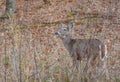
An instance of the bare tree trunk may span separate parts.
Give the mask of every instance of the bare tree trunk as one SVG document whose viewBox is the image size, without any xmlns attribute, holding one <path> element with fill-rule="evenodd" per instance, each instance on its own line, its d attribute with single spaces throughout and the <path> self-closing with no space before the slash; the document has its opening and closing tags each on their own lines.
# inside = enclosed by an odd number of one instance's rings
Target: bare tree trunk
<svg viewBox="0 0 120 82">
<path fill-rule="evenodd" d="M 4 47 L 4 56 L 5 54 L 4 61 L 4 81 L 7 82 L 7 67 L 6 69 L 7 63 L 8 65 L 7 59 L 6 46 L 6 33 L 4 31 L 5 36 L 4 37 L 4 44 L 5 42 Z"/>
<path fill-rule="evenodd" d="M 36 52 L 37 54 L 36 49 L 35 40 L 33 36 L 31 37 L 33 38 L 32 45 L 34 50 L 33 53 L 34 61 L 35 71 L 34 76 L 35 80 L 33 81 L 38 82 L 40 82 L 39 76 L 40 77 L 38 69 L 38 65 L 36 57 Z"/>
<path fill-rule="evenodd" d="M 6 0 L 6 5 L 5 14 L 9 17 L 10 17 L 14 14 L 15 8 L 15 0 Z"/>
</svg>

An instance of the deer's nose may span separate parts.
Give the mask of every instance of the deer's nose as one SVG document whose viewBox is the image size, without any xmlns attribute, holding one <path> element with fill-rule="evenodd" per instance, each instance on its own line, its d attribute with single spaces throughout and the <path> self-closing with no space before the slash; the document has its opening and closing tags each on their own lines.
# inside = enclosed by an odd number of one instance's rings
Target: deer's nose
<svg viewBox="0 0 120 82">
<path fill-rule="evenodd" d="M 56 36 L 57 35 L 61 34 L 59 32 L 55 32 Z"/>
</svg>

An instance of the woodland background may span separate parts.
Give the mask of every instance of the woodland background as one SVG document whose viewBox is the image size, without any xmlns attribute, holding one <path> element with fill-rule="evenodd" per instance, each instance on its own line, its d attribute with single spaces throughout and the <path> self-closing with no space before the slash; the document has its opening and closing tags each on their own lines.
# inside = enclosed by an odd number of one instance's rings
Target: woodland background
<svg viewBox="0 0 120 82">
<path fill-rule="evenodd" d="M 71 21 L 74 23 L 74 27 L 71 31 L 72 38 L 97 38 L 101 40 L 105 43 L 109 45 L 109 56 L 106 61 L 107 61 L 107 67 L 108 71 L 109 79 L 106 79 L 104 72 L 95 79 L 95 82 L 115 82 L 120 82 L 120 1 L 118 0 L 16 0 L 14 3 L 14 10 L 9 15 L 5 13 L 5 8 L 6 4 L 5 0 L 1 0 L 0 1 L 0 82 L 94 82 L 93 80 L 91 80 L 87 74 L 83 74 L 79 75 L 76 71 L 73 72 L 71 67 L 72 65 L 72 61 L 68 54 L 67 50 L 64 47 L 62 42 L 59 38 L 55 36 L 55 32 L 61 27 L 61 22 L 68 23 Z M 94 74 L 93 77 L 98 75 Z M 84 61 L 83 64 L 84 67 Z"/>
</svg>

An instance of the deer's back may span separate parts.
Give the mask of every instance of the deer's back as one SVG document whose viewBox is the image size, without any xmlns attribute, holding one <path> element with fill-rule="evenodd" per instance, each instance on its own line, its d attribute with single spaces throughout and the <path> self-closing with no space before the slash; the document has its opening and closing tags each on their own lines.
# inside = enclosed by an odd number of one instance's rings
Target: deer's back
<svg viewBox="0 0 120 82">
<path fill-rule="evenodd" d="M 91 56 L 95 57 L 99 56 L 99 52 L 100 50 L 99 46 L 101 46 L 102 49 L 101 52 L 104 53 L 104 46 L 102 42 L 100 40 L 96 39 L 77 39 L 79 40 L 74 40 L 73 51 L 71 51 L 75 54 L 73 55 L 76 55 L 78 60 L 85 58 L 86 59 L 87 58 L 88 60 Z"/>
</svg>

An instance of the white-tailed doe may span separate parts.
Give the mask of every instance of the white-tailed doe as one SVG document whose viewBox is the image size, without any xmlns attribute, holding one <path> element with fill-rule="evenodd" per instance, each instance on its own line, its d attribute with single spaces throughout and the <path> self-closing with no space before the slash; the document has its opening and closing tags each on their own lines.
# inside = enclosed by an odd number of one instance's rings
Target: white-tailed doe
<svg viewBox="0 0 120 82">
<path fill-rule="evenodd" d="M 73 61 L 73 65 L 76 65 L 77 61 L 86 60 L 90 62 L 90 64 L 94 65 L 96 63 L 95 59 L 96 60 L 100 59 L 98 60 L 103 61 L 105 57 L 108 57 L 108 54 L 107 47 L 103 42 L 98 39 L 72 39 L 70 33 L 70 31 L 69 30 L 73 28 L 73 23 L 68 23 L 70 24 L 66 25 L 62 23 L 61 25 L 61 29 L 58 30 L 55 34 L 59 36 L 62 40 L 65 47 L 68 51 Z"/>
</svg>

